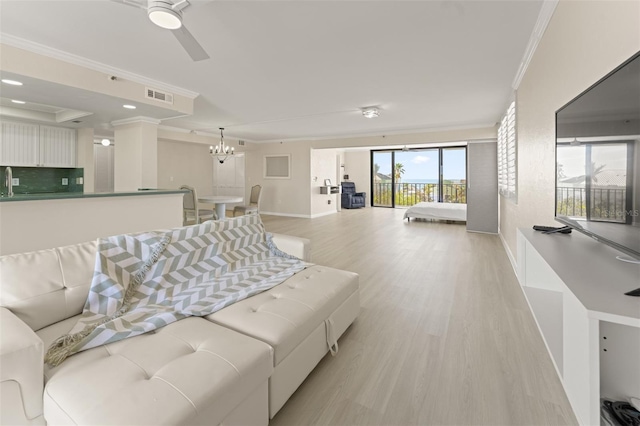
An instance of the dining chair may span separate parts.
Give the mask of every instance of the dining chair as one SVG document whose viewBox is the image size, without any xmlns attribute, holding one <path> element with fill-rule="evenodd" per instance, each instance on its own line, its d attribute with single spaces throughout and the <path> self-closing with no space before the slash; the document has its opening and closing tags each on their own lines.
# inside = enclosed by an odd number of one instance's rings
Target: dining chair
<svg viewBox="0 0 640 426">
<path fill-rule="evenodd" d="M 259 205 L 261 197 L 261 185 L 256 185 L 251 188 L 250 200 L 248 205 L 234 207 L 233 216 L 239 216 L 244 215 L 250 213 L 258 213 L 259 209 Z"/>
<path fill-rule="evenodd" d="M 195 188 L 183 184 L 179 189 L 189 191 L 184 194 L 183 201 L 183 226 L 201 223 L 207 220 L 217 220 L 217 214 L 212 210 L 198 208 L 197 196 Z"/>
</svg>

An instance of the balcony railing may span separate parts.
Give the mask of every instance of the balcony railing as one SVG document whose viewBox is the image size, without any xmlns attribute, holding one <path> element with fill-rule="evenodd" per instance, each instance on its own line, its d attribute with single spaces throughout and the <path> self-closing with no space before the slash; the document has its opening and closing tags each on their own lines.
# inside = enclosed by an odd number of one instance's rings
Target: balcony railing
<svg viewBox="0 0 640 426">
<path fill-rule="evenodd" d="M 435 202 L 439 200 L 439 185 L 434 183 L 397 183 L 395 186 L 395 206 L 404 206 L 408 207 L 416 204 L 420 202 Z M 454 183 L 442 184 L 442 201 L 452 203 L 466 203 L 466 184 Z M 374 205 L 379 206 L 392 206 L 392 183 L 380 183 L 378 182 L 373 184 L 373 195 Z"/>
<path fill-rule="evenodd" d="M 624 223 L 626 219 L 626 188 L 591 188 L 590 192 L 591 204 L 590 218 L 593 220 L 599 220 Z M 557 214 L 573 217 L 587 217 L 586 188 L 582 187 L 557 187 L 556 206 Z"/>
</svg>

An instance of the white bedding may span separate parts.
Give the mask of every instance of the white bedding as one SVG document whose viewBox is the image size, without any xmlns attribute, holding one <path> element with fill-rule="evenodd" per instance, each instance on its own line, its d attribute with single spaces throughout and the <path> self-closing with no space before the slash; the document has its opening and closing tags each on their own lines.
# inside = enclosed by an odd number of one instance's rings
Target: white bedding
<svg viewBox="0 0 640 426">
<path fill-rule="evenodd" d="M 460 221 L 466 221 L 466 215 L 467 205 L 460 203 L 421 202 L 411 207 L 405 212 L 404 217 L 410 221 L 410 218 L 433 219 Z"/>
</svg>

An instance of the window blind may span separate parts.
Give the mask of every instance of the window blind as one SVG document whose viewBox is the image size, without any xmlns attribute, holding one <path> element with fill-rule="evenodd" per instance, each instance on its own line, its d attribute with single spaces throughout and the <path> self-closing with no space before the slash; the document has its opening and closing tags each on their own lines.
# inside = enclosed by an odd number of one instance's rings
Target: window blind
<svg viewBox="0 0 640 426">
<path fill-rule="evenodd" d="M 516 181 L 517 177 L 516 162 L 516 125 L 515 102 L 512 102 L 502 120 L 498 130 L 498 180 L 499 192 L 503 197 L 516 199 L 517 189 Z"/>
</svg>

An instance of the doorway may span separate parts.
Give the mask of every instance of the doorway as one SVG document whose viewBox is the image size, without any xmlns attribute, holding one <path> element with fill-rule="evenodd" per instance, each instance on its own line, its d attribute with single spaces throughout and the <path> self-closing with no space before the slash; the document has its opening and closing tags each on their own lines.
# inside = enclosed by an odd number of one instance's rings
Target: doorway
<svg viewBox="0 0 640 426">
<path fill-rule="evenodd" d="M 114 144 L 112 143 L 106 147 L 100 143 L 94 143 L 94 192 L 114 192 Z"/>
</svg>

